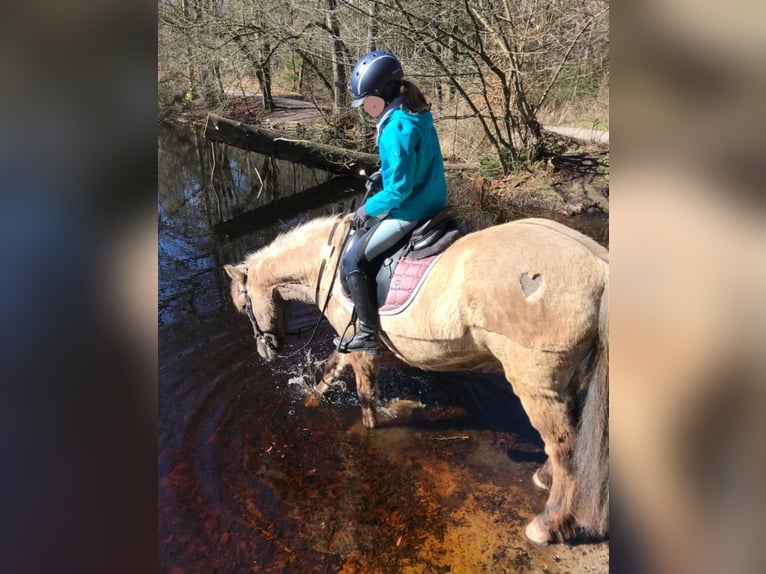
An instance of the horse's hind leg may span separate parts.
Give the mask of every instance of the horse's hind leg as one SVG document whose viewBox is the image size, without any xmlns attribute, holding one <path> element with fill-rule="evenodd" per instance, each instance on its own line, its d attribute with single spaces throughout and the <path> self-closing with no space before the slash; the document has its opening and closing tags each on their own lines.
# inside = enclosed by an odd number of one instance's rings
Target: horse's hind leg
<svg viewBox="0 0 766 574">
<path fill-rule="evenodd" d="M 539 477 L 544 486 L 549 486 L 549 497 L 544 509 L 527 527 L 526 534 L 533 542 L 544 544 L 557 539 L 562 540 L 574 533 L 575 520 L 572 514 L 575 490 L 573 460 L 573 454 L 576 441 L 576 428 L 574 416 L 574 404 L 575 398 L 571 392 L 569 383 L 574 372 L 574 368 L 563 370 L 554 367 L 558 360 L 549 356 L 550 364 L 542 357 L 527 357 L 528 361 L 521 360 L 517 355 L 512 366 L 506 365 L 506 373 L 532 424 L 542 437 L 548 457 Z"/>
<path fill-rule="evenodd" d="M 568 391 L 564 394 L 570 409 L 570 420 L 577 421 L 580 415 L 580 407 L 578 397 L 578 389 L 577 385 L 582 379 L 583 373 L 578 370 L 577 375 L 570 382 Z M 533 473 L 532 482 L 539 488 L 545 490 L 550 490 L 553 478 L 553 467 L 549 458 Z"/>
<path fill-rule="evenodd" d="M 532 477 L 532 482 L 538 487 L 544 490 L 549 490 L 552 483 L 552 466 L 549 458 L 546 462 L 535 471 Z"/>
<path fill-rule="evenodd" d="M 540 433 L 545 445 L 548 469 L 542 469 L 550 472 L 550 483 L 544 474 L 541 478 L 543 485 L 549 487 L 549 496 L 544 509 L 527 527 L 526 534 L 533 542 L 543 544 L 556 539 L 563 540 L 572 534 L 574 529 L 574 519 L 572 515 L 574 488 L 573 455 L 576 439 L 576 429 L 565 400 L 558 398 L 537 395 L 530 393 L 521 393 L 527 396 L 520 397 L 532 424 Z"/>
</svg>

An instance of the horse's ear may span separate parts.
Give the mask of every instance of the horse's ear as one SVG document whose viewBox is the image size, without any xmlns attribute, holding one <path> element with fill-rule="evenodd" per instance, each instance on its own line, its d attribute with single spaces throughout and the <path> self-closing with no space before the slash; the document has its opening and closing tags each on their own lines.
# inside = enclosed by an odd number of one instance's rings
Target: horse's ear
<svg viewBox="0 0 766 574">
<path fill-rule="evenodd" d="M 245 283 L 246 278 L 245 267 L 241 265 L 237 266 L 229 265 L 224 265 L 224 269 L 227 274 L 233 281 L 241 283 Z"/>
</svg>

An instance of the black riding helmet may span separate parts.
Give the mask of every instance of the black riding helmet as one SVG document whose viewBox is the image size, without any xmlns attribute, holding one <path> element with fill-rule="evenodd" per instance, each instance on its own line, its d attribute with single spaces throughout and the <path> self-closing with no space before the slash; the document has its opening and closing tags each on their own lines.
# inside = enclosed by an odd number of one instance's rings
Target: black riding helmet
<svg viewBox="0 0 766 574">
<path fill-rule="evenodd" d="M 352 70 L 350 81 L 350 90 L 353 98 L 352 107 L 360 107 L 367 95 L 373 95 L 381 97 L 389 102 L 393 93 L 392 87 L 398 88 L 399 84 L 403 78 L 403 71 L 401 63 L 393 54 L 382 50 L 375 50 L 360 58 Z"/>
</svg>

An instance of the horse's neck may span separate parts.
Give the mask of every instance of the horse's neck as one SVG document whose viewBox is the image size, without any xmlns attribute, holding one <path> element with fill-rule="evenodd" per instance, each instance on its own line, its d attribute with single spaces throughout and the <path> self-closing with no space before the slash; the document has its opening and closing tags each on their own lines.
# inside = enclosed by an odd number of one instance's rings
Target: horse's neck
<svg viewBox="0 0 766 574">
<path fill-rule="evenodd" d="M 268 275 L 270 284 L 277 289 L 282 297 L 287 300 L 308 303 L 314 303 L 315 292 L 320 262 L 320 250 L 323 243 L 326 239 L 326 233 L 323 231 L 307 234 L 305 240 L 273 253 L 263 260 L 261 264 L 261 272 Z"/>
<path fill-rule="evenodd" d="M 313 285 L 317 273 L 312 261 L 307 260 L 304 256 L 300 257 L 296 254 L 285 253 L 283 257 L 276 258 L 270 262 L 271 268 L 275 271 L 271 276 L 271 283 L 285 300 L 313 303 Z"/>
</svg>

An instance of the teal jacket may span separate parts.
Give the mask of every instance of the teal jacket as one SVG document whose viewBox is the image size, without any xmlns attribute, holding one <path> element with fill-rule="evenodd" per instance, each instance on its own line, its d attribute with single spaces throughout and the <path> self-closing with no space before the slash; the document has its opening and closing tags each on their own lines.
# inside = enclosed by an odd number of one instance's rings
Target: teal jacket
<svg viewBox="0 0 766 574">
<path fill-rule="evenodd" d="M 410 113 L 405 109 L 397 108 L 382 117 L 378 125 L 378 142 L 383 190 L 371 197 L 364 204 L 369 215 L 376 217 L 386 214 L 391 217 L 411 221 L 428 219 L 447 205 L 447 190 L 442 155 L 431 112 Z"/>
</svg>

